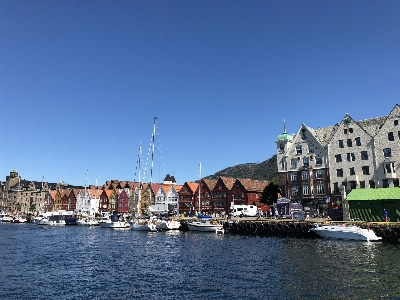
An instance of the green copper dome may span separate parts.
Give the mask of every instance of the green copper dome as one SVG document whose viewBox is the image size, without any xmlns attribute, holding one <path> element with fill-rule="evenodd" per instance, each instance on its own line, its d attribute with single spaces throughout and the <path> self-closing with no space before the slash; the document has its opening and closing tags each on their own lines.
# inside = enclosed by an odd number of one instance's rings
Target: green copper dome
<svg viewBox="0 0 400 300">
<path fill-rule="evenodd" d="M 287 134 L 286 129 L 286 124 L 284 120 L 284 130 L 282 134 L 278 136 L 276 142 L 282 142 L 293 141 L 293 136 Z"/>
<path fill-rule="evenodd" d="M 13 173 L 18 173 L 17 169 L 15 168 L 14 168 L 10 171 Z"/>
</svg>

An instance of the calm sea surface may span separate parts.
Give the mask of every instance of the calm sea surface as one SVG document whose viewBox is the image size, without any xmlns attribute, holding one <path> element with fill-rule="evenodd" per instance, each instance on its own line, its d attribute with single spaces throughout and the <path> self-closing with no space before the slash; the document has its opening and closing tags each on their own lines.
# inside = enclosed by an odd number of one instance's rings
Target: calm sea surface
<svg viewBox="0 0 400 300">
<path fill-rule="evenodd" d="M 400 246 L 377 243 L 308 239 L 250 237 L 190 232 L 169 232 L 151 233 L 101 228 L 90 228 L 71 226 L 57 228 L 30 224 L 14 224 L 0 223 L 0 299 L 400 299 Z"/>
</svg>

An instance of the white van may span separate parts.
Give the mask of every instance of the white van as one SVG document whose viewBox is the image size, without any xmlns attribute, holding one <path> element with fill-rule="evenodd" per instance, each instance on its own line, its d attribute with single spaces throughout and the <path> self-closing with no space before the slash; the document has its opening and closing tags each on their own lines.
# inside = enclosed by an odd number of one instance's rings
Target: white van
<svg viewBox="0 0 400 300">
<path fill-rule="evenodd" d="M 256 205 L 233 205 L 233 214 L 232 212 L 233 217 L 237 217 L 241 216 L 248 217 L 253 217 L 257 216 L 257 210 L 258 210 Z"/>
</svg>

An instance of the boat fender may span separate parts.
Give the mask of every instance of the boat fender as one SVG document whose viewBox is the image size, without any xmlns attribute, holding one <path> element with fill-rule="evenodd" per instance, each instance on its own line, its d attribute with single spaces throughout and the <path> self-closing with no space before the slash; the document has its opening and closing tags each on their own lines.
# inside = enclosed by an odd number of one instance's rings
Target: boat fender
<svg viewBox="0 0 400 300">
<path fill-rule="evenodd" d="M 285 225 L 284 224 L 283 229 L 285 232 L 289 232 L 290 229 L 288 225 Z"/>
<path fill-rule="evenodd" d="M 270 226 L 270 230 L 273 231 L 274 231 L 278 228 L 277 227 L 275 224 L 271 224 Z"/>
<path fill-rule="evenodd" d="M 301 225 L 301 230 L 303 233 L 307 233 L 308 231 L 308 227 L 305 225 Z"/>
<path fill-rule="evenodd" d="M 216 225 L 217 223 L 218 222 L 214 220 L 212 223 L 212 224 Z"/>
<path fill-rule="evenodd" d="M 296 230 L 298 231 L 302 231 L 302 227 L 300 223 L 297 223 L 296 226 Z"/>
<path fill-rule="evenodd" d="M 387 237 L 391 237 L 392 235 L 392 233 L 390 229 L 388 228 L 384 230 L 384 236 Z"/>
<path fill-rule="evenodd" d="M 265 223 L 264 225 L 263 223 L 264 231 L 266 231 L 270 229 L 270 224 L 269 223 Z"/>
<path fill-rule="evenodd" d="M 243 228 L 241 229 L 246 229 L 247 227 L 247 223 L 242 223 L 241 227 Z"/>
<path fill-rule="evenodd" d="M 283 225 L 280 223 L 278 223 L 276 227 L 277 227 L 277 230 L 282 230 L 283 229 Z"/>
<path fill-rule="evenodd" d="M 397 225 L 394 229 L 394 234 L 396 235 L 400 235 L 400 227 L 398 226 Z"/>
<path fill-rule="evenodd" d="M 265 229 L 265 228 L 264 224 L 261 223 L 259 227 L 260 232 L 261 231 L 264 231 Z"/>
<path fill-rule="evenodd" d="M 289 229 L 292 231 L 295 231 L 296 229 L 296 225 L 292 223 L 292 224 L 289 225 Z"/>
</svg>

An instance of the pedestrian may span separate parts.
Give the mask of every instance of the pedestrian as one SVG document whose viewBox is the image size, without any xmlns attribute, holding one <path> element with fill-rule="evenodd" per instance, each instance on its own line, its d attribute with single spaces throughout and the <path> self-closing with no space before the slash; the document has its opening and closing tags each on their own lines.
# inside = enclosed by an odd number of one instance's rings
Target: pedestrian
<svg viewBox="0 0 400 300">
<path fill-rule="evenodd" d="M 386 209 L 384 209 L 384 214 L 383 212 L 384 216 L 384 221 L 387 222 L 388 222 L 388 211 L 387 213 Z"/>
<path fill-rule="evenodd" d="M 278 214 L 278 210 L 279 209 L 275 208 L 275 219 L 278 219 L 278 216 L 279 212 Z"/>
</svg>

